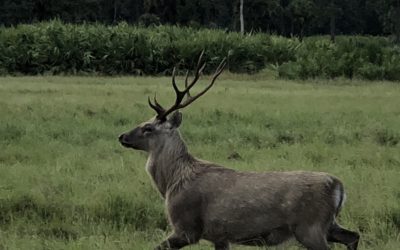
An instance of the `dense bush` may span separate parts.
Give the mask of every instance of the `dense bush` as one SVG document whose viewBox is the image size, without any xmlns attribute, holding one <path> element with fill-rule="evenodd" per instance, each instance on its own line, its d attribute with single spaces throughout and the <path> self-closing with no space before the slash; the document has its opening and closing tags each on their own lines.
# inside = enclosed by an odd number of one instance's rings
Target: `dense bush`
<svg viewBox="0 0 400 250">
<path fill-rule="evenodd" d="M 299 78 L 303 79 L 319 77 L 326 78 L 334 78 L 340 76 L 350 78 L 359 78 L 371 80 L 378 80 L 382 79 L 391 80 L 400 80 L 400 47 L 393 44 L 386 38 L 378 37 L 362 37 L 355 36 L 351 37 L 339 37 L 336 43 L 332 43 L 327 39 L 322 39 L 310 38 L 298 46 L 295 52 L 295 58 L 282 64 L 279 68 L 279 76 L 291 79 Z"/>
<path fill-rule="evenodd" d="M 107 26 L 99 24 L 84 24 L 80 25 L 64 24 L 60 20 L 32 25 L 21 25 L 10 28 L 0 28 L 0 74 L 71 74 L 82 73 L 155 75 L 154 74 L 168 74 L 176 64 L 182 69 L 192 69 L 201 50 L 206 49 L 206 59 L 209 63 L 208 72 L 215 68 L 222 58 L 228 55 L 228 67 L 231 72 L 245 73 L 255 73 L 271 64 L 277 69 L 280 77 L 294 79 L 347 77 L 351 78 L 400 80 L 400 47 L 381 37 L 338 37 L 337 42 L 332 44 L 327 37 L 310 37 L 301 42 L 296 39 L 292 39 L 264 34 L 242 35 L 238 33 L 219 30 L 187 28 L 172 26 L 155 26 L 145 27 L 131 26 L 124 23 L 114 26 Z"/>
<path fill-rule="evenodd" d="M 205 49 L 207 60 L 211 64 L 208 70 L 212 69 L 222 58 L 229 54 L 229 69 L 234 72 L 256 72 L 265 66 L 264 56 L 266 35 L 242 36 L 237 33 L 227 33 L 223 31 L 203 29 L 199 30 L 167 26 L 160 26 L 147 28 L 131 26 L 123 23 L 116 26 L 92 25 L 87 24 L 81 25 L 62 24 L 59 20 L 48 23 L 42 23 L 34 25 L 21 25 L 14 28 L 0 28 L 0 73 L 21 73 L 25 74 L 95 72 L 106 74 L 154 74 L 165 73 L 178 63 L 183 68 L 192 68 L 201 50 Z"/>
</svg>

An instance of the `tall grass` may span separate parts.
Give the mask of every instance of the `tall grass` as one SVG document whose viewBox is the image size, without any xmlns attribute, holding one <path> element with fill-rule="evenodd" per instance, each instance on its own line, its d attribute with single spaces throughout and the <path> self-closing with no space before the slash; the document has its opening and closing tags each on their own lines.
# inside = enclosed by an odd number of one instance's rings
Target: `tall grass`
<svg viewBox="0 0 400 250">
<path fill-rule="evenodd" d="M 160 102 L 166 105 L 174 100 L 169 78 L 18 77 L 0 78 L 0 249 L 151 249 L 168 234 L 163 202 L 144 170 L 146 154 L 120 147 L 117 136 L 154 115 L 146 102 L 147 96 L 157 91 Z M 340 86 L 316 83 L 312 84 L 298 84 L 286 81 L 259 81 L 237 80 L 226 74 L 212 90 L 183 112 L 182 134 L 193 155 L 236 169 L 249 171 L 300 170 L 326 171 L 339 177 L 345 184 L 347 199 L 339 220 L 344 226 L 360 232 L 362 237 L 360 249 L 374 249 L 397 250 L 400 246 L 400 195 L 399 188 L 400 148 L 399 85 L 379 82 L 375 83 L 358 82 L 354 85 Z M 203 243 L 199 246 L 188 249 L 210 249 L 210 245 Z M 284 249 L 300 249 L 288 246 Z"/>
</svg>

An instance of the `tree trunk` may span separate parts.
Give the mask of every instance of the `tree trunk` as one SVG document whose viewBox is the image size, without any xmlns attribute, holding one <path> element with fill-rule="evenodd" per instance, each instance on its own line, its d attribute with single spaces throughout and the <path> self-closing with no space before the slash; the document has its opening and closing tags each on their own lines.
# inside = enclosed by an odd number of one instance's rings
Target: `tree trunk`
<svg viewBox="0 0 400 250">
<path fill-rule="evenodd" d="M 113 18 L 113 22 L 116 23 L 117 15 L 117 0 L 114 0 L 114 7 L 113 5 L 114 11 Z"/>
<path fill-rule="evenodd" d="M 399 5 L 395 7 L 393 20 L 395 35 L 395 42 L 398 44 L 400 44 L 400 3 L 397 4 Z"/>
<path fill-rule="evenodd" d="M 292 37 L 293 39 L 294 35 L 294 22 L 292 17 L 291 19 L 291 26 L 290 37 Z"/>
<path fill-rule="evenodd" d="M 330 12 L 330 38 L 333 43 L 335 42 L 335 35 L 336 17 L 336 10 L 334 2 L 334 0 L 331 1 Z"/>
<path fill-rule="evenodd" d="M 240 0 L 240 31 L 243 35 L 244 33 L 244 23 L 243 8 L 244 0 Z"/>
<path fill-rule="evenodd" d="M 300 34 L 299 38 L 300 42 L 302 42 L 304 37 L 304 21 L 301 21 L 300 24 Z"/>
<path fill-rule="evenodd" d="M 233 16 L 232 21 L 232 27 L 231 27 L 233 31 L 237 31 L 238 18 L 239 14 L 238 5 L 239 7 L 239 0 L 236 0 L 233 5 L 232 12 Z"/>
<path fill-rule="evenodd" d="M 336 14 L 332 13 L 330 19 L 330 38 L 332 42 L 335 42 L 335 28 L 336 20 L 335 15 Z"/>
<path fill-rule="evenodd" d="M 279 18 L 279 25 L 280 33 L 278 33 L 279 35 L 286 36 L 287 34 L 285 22 L 285 20 L 282 14 Z"/>
</svg>

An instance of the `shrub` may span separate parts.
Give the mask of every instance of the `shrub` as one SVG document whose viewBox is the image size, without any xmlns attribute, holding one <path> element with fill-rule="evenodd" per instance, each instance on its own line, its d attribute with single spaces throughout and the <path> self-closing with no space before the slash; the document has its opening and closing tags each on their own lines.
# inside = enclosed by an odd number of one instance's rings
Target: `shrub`
<svg viewBox="0 0 400 250">
<path fill-rule="evenodd" d="M 357 69 L 356 75 L 357 75 L 361 78 L 371 80 L 383 79 L 384 73 L 383 67 L 381 66 L 370 63 L 366 63 Z"/>
<path fill-rule="evenodd" d="M 7 73 L 39 74 L 48 73 L 56 74 L 63 73 L 73 74 L 83 72 L 109 74 L 163 74 L 173 68 L 178 62 L 182 68 L 193 68 L 197 58 L 201 50 L 206 49 L 206 59 L 210 61 L 209 66 L 205 71 L 209 71 L 229 53 L 229 70 L 236 72 L 256 72 L 265 67 L 264 58 L 267 36 L 263 34 L 248 36 L 244 36 L 237 33 L 226 33 L 221 30 L 182 28 L 171 26 L 152 26 L 147 28 L 138 26 L 132 26 L 122 23 L 115 26 L 106 26 L 98 24 L 86 24 L 78 25 L 66 24 L 56 21 L 41 23 L 33 25 L 21 25 L 10 28 L 0 28 L 0 73 Z"/>
<path fill-rule="evenodd" d="M 266 67 L 267 64 L 272 64 L 280 77 L 293 79 L 349 77 L 357 77 L 370 80 L 381 79 L 400 81 L 400 47 L 385 38 L 379 37 L 342 36 L 338 38 L 336 43 L 331 43 L 327 37 L 310 37 L 301 42 L 297 39 L 272 36 L 261 33 L 247 35 L 215 29 L 169 26 L 157 26 L 157 20 L 155 16 L 148 15 L 141 18 L 143 26 L 133 26 L 123 23 L 112 26 L 97 24 L 65 24 L 59 21 L 45 22 L 32 25 L 21 25 L 9 28 L 0 27 L 0 74 L 57 74 L 98 73 L 107 75 L 122 74 L 148 75 L 169 74 L 174 66 L 179 66 L 179 73 L 184 73 L 185 69 L 194 69 L 198 56 L 202 50 L 206 50 L 205 58 L 208 62 L 205 72 L 210 73 L 224 57 L 228 55 L 228 71 L 242 73 L 255 73 Z"/>
<path fill-rule="evenodd" d="M 319 77 L 326 78 L 333 78 L 341 76 L 349 78 L 357 77 L 362 79 L 375 80 L 385 79 L 388 80 L 400 80 L 400 49 L 384 38 L 370 37 L 340 37 L 335 44 L 326 39 L 318 39 L 316 38 L 308 39 L 299 46 L 297 48 L 295 52 L 295 58 L 288 63 L 282 64 L 278 69 L 280 76 L 293 79 L 298 78 L 302 79 Z"/>
<path fill-rule="evenodd" d="M 301 69 L 299 65 L 297 63 L 290 61 L 291 62 L 286 62 L 281 65 L 278 69 L 278 73 L 279 77 L 289 79 L 293 79 L 291 80 L 298 78 L 298 77 L 300 74 Z"/>
</svg>

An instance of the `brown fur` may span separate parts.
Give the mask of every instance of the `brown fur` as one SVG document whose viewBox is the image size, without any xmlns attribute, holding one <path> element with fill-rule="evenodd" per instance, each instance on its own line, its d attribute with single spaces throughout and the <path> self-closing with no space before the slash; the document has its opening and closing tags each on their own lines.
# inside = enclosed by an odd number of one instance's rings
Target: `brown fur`
<svg viewBox="0 0 400 250">
<path fill-rule="evenodd" d="M 300 171 L 292 172 L 240 172 L 197 159 L 190 154 L 177 129 L 181 122 L 181 113 L 175 112 L 169 120 L 162 122 L 154 118 L 131 131 L 120 136 L 120 141 L 124 146 L 149 152 L 146 168 L 166 203 L 168 218 L 174 230 L 173 234 L 155 249 L 179 249 L 185 246 L 196 243 L 201 239 L 209 240 L 215 244 L 215 249 L 229 249 L 229 243 L 256 246 L 279 244 L 294 236 L 305 248 L 316 250 L 328 249 L 327 241 L 345 244 L 349 250 L 357 250 L 358 234 L 342 228 L 335 222 L 335 218 L 341 207 L 344 195 L 343 186 L 339 179 L 325 173 Z"/>
</svg>

